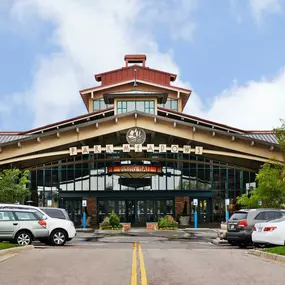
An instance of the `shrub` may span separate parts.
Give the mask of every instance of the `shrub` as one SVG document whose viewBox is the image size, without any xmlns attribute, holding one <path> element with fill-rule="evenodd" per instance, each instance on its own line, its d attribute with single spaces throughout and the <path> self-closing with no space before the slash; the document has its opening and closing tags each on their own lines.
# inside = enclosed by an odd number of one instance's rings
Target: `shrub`
<svg viewBox="0 0 285 285">
<path fill-rule="evenodd" d="M 109 217 L 105 217 L 102 223 L 101 222 L 101 226 L 110 226 L 110 224 Z"/>
<path fill-rule="evenodd" d="M 100 229 L 103 230 L 118 230 L 122 228 L 122 225 L 120 223 L 120 217 L 113 212 L 110 215 L 109 213 L 109 217 L 105 217 L 103 221 L 100 225 Z"/>
<path fill-rule="evenodd" d="M 110 225 L 114 228 L 119 228 L 120 226 L 120 219 L 118 215 L 116 215 L 113 211 L 109 216 L 109 221 Z"/>
<path fill-rule="evenodd" d="M 161 229 L 176 229 L 178 228 L 178 224 L 174 219 L 172 216 L 169 216 L 167 215 L 165 216 L 160 219 L 159 219 L 158 223 L 158 227 Z"/>
</svg>

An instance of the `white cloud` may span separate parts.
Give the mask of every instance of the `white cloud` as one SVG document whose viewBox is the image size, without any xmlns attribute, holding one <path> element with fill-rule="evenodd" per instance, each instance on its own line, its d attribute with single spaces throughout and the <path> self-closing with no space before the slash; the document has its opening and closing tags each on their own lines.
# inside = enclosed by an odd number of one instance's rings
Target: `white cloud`
<svg viewBox="0 0 285 285">
<path fill-rule="evenodd" d="M 252 15 L 257 23 L 260 23 L 262 19 L 266 14 L 272 14 L 281 13 L 282 11 L 281 0 L 250 0 L 249 4 L 250 4 L 251 11 Z"/>
<path fill-rule="evenodd" d="M 194 14 L 198 7 L 198 0 L 155 0 L 157 1 L 149 0 L 144 0 L 144 6 L 143 15 L 140 21 L 144 23 L 149 28 L 153 30 L 154 24 L 161 24 L 164 28 L 166 27 L 169 31 L 172 39 L 177 40 L 192 41 L 196 30 L 196 22 L 193 20 Z"/>
<path fill-rule="evenodd" d="M 285 98 L 284 94 L 285 86 L 285 73 L 283 69 L 276 77 L 272 79 L 264 78 L 259 81 L 251 81 L 244 85 L 239 86 L 235 83 L 230 88 L 223 91 L 210 102 L 203 102 L 198 95 L 194 93 L 192 98 L 189 101 L 186 107 L 186 112 L 198 116 L 235 127 L 251 130 L 258 129 L 265 130 L 269 130 L 274 128 L 280 126 L 280 119 L 285 119 Z"/>
<path fill-rule="evenodd" d="M 34 117 L 34 126 L 40 126 L 86 112 L 78 90 L 96 85 L 93 74 L 123 66 L 123 56 L 128 53 L 143 53 L 147 54 L 149 66 L 179 74 L 179 68 L 173 58 L 172 50 L 161 52 L 158 44 L 153 35 L 155 25 L 168 25 L 170 34 L 175 30 L 172 21 L 166 22 L 166 18 L 173 19 L 177 30 L 184 24 L 178 20 L 180 13 L 184 18 L 196 8 L 196 1 L 183 1 L 181 6 L 166 6 L 164 1 L 115 0 L 101 1 L 86 0 L 82 1 L 60 0 L 41 1 L 35 0 L 17 0 L 11 12 L 12 17 L 22 26 L 29 25 L 24 30 L 33 33 L 34 29 L 38 32 L 37 21 L 41 27 L 47 21 L 53 28 L 49 41 L 56 47 L 57 51 L 40 57 L 34 69 L 34 75 L 32 85 L 25 91 L 14 96 L 14 102 L 22 106 L 26 103 Z M 270 129 L 279 125 L 279 118 L 284 118 L 285 97 L 282 92 L 285 88 L 285 76 L 282 72 L 273 79 L 263 79 L 257 82 L 252 81 L 242 86 L 234 85 L 217 96 L 211 102 L 205 102 L 194 92 L 190 99 L 186 109 L 188 113 L 237 127 L 248 129 Z M 189 83 L 181 82 L 178 77 L 177 85 L 189 87 Z M 2 103 L 0 113 L 8 112 Z M 189 35 L 185 30 L 182 34 Z"/>
<path fill-rule="evenodd" d="M 52 36 L 49 40 L 58 48 L 58 52 L 43 56 L 38 60 L 32 85 L 24 94 L 35 117 L 33 126 L 38 126 L 66 118 L 72 114 L 79 114 L 85 111 L 78 90 L 95 85 L 93 74 L 119 67 L 124 65 L 123 56 L 128 53 L 146 53 L 148 57 L 148 62 L 151 67 L 164 69 L 179 74 L 179 69 L 173 59 L 171 51 L 163 53 L 159 51 L 159 47 L 152 35 L 154 28 L 146 29 L 141 24 L 147 22 L 154 24 L 166 25 L 145 14 L 140 13 L 147 8 L 154 11 L 156 6 L 153 2 L 144 2 L 137 0 L 120 0 L 98 1 L 88 0 L 82 1 L 60 0 L 41 1 L 35 0 L 18 0 L 12 9 L 11 14 L 21 26 L 28 24 L 32 34 L 37 21 L 41 24 L 46 21 L 52 24 L 53 28 Z M 179 10 L 184 17 L 191 11 L 190 2 L 194 4 L 195 0 L 185 1 L 181 2 L 181 6 L 175 10 L 175 19 L 178 19 Z M 171 16 L 172 6 L 164 6 L 163 14 Z M 186 29 L 181 31 L 181 37 L 190 37 L 191 32 Z M 183 24 L 177 20 L 176 24 Z"/>
</svg>

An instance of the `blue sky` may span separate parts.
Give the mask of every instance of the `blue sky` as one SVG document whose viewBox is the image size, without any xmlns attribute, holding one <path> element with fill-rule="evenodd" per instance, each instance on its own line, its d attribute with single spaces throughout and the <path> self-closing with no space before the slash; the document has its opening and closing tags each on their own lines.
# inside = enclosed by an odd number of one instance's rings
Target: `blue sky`
<svg viewBox="0 0 285 285">
<path fill-rule="evenodd" d="M 279 118 L 285 118 L 285 98 L 283 94 L 285 88 L 284 59 L 285 41 L 285 17 L 284 13 L 285 2 L 281 0 L 152 0 L 120 0 L 92 1 L 52 0 L 48 1 L 32 0 L 2 0 L 0 6 L 0 36 L 1 42 L 0 63 L 0 99 L 0 131 L 24 130 L 50 123 L 87 112 L 77 90 L 95 85 L 93 74 L 123 66 L 123 55 L 129 53 L 144 53 L 148 55 L 147 65 L 179 74 L 178 81 L 174 84 L 192 88 L 194 92 L 184 112 L 245 129 L 270 129 L 279 125 Z"/>
</svg>

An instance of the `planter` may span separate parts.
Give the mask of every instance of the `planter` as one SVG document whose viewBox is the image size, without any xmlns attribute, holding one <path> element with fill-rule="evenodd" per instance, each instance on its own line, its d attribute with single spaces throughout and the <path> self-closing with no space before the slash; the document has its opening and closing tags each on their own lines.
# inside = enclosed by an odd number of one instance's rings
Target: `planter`
<svg viewBox="0 0 285 285">
<path fill-rule="evenodd" d="M 185 226 L 189 225 L 190 221 L 190 216 L 181 216 L 179 220 L 181 226 Z"/>
<path fill-rule="evenodd" d="M 131 228 L 131 223 L 119 223 L 122 225 L 122 229 L 125 231 L 129 231 Z"/>
<path fill-rule="evenodd" d="M 146 229 L 149 230 L 155 231 L 158 230 L 158 223 L 156 222 L 147 222 L 146 225 Z"/>
</svg>

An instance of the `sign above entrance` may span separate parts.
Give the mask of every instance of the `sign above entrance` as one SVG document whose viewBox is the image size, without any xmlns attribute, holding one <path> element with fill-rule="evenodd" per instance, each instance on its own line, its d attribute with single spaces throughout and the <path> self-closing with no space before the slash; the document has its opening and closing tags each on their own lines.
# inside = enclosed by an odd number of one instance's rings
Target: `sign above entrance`
<svg viewBox="0 0 285 285">
<path fill-rule="evenodd" d="M 203 155 L 203 147 L 197 146 L 194 148 L 189 145 L 184 145 L 183 147 L 179 147 L 179 145 L 174 145 L 168 146 L 165 144 L 159 144 L 157 147 L 153 144 L 147 144 L 145 147 L 141 144 L 134 144 L 133 146 L 130 144 L 124 144 L 121 146 L 115 146 L 111 144 L 107 144 L 104 148 L 100 145 L 95 145 L 92 147 L 87 146 L 83 146 L 80 148 L 74 147 L 70 147 L 69 150 L 70 155 L 73 156 L 77 155 L 80 153 L 84 155 L 88 154 L 92 152 L 96 154 L 101 153 L 104 151 L 107 153 L 114 153 L 115 151 L 132 152 L 130 151 L 141 152 L 145 151 L 148 152 L 153 152 L 166 153 L 168 150 L 172 153 L 177 153 L 181 152 L 185 154 L 195 153 L 197 155 Z"/>
<path fill-rule="evenodd" d="M 144 130 L 140 128 L 132 128 L 130 129 L 129 129 L 126 135 L 126 139 L 129 144 L 133 146 L 136 145 L 140 145 L 144 143 L 146 139 L 146 134 Z"/>
<path fill-rule="evenodd" d="M 121 165 L 117 166 L 112 166 L 108 167 L 108 174 L 113 174 L 124 177 L 133 178 L 137 178 L 135 179 L 147 177 L 160 174 L 162 173 L 162 167 L 158 166 L 146 165 Z"/>
</svg>

